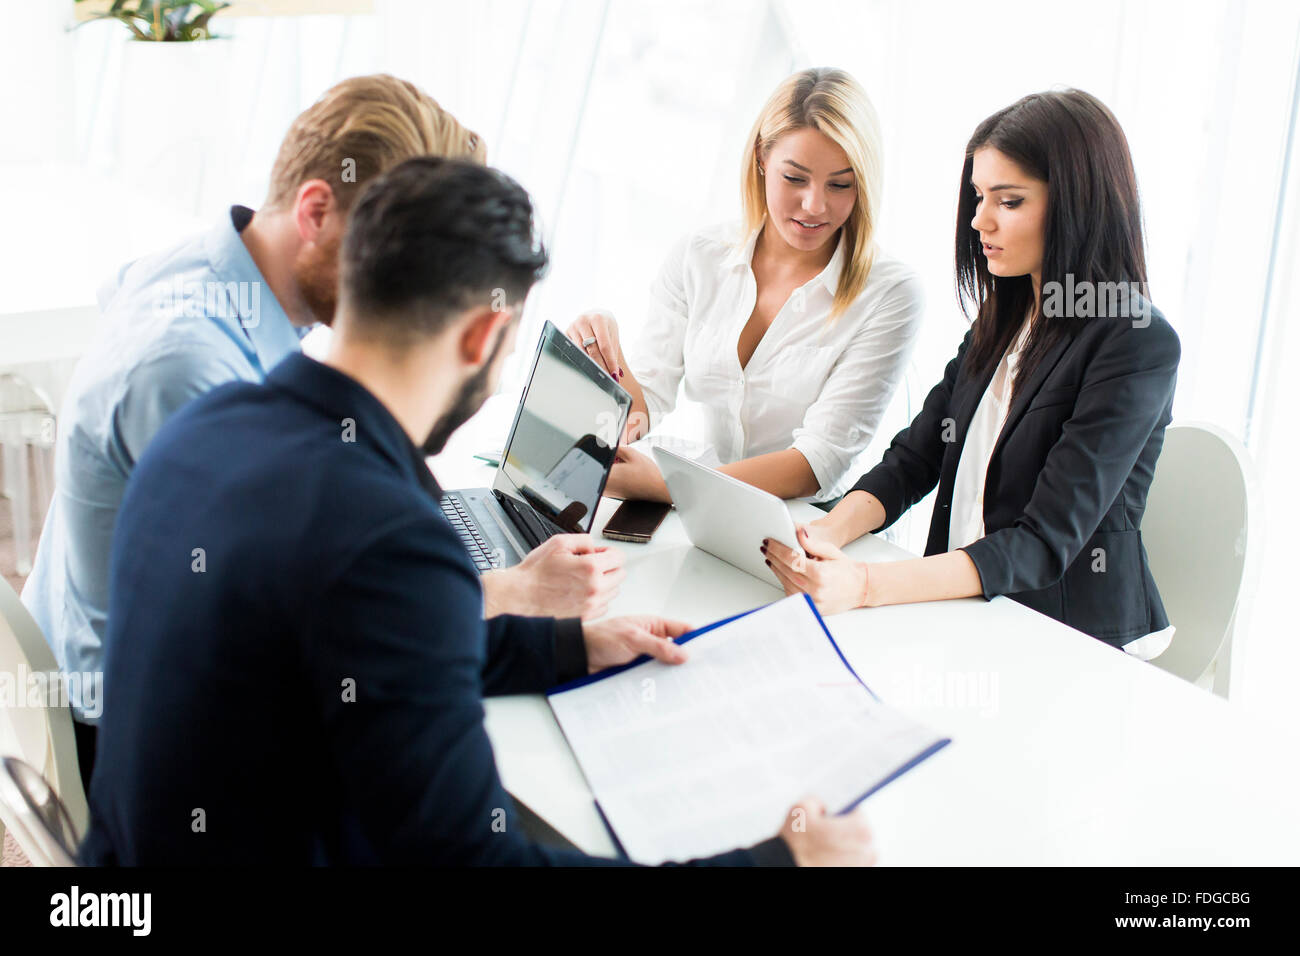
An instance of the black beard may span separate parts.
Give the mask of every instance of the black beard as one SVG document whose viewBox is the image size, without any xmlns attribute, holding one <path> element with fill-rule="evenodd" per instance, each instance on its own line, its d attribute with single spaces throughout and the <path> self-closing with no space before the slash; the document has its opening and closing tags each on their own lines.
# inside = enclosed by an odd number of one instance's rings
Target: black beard
<svg viewBox="0 0 1300 956">
<path fill-rule="evenodd" d="M 426 456 L 441 454 L 450 436 L 476 413 L 493 391 L 488 379 L 505 342 L 506 336 L 503 331 L 487 362 L 465 383 L 452 406 L 434 425 L 428 436 L 421 446 L 422 453 Z"/>
</svg>

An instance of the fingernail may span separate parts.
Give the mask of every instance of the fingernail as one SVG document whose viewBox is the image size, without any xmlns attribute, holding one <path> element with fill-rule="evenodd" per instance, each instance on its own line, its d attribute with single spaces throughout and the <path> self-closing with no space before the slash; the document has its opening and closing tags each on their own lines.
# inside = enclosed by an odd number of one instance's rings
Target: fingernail
<svg viewBox="0 0 1300 956">
<path fill-rule="evenodd" d="M 760 548 L 760 552 L 765 554 L 766 552 L 766 545 L 761 545 Z"/>
<path fill-rule="evenodd" d="M 765 559 L 765 564 L 770 567 L 771 565 L 771 561 Z"/>
</svg>

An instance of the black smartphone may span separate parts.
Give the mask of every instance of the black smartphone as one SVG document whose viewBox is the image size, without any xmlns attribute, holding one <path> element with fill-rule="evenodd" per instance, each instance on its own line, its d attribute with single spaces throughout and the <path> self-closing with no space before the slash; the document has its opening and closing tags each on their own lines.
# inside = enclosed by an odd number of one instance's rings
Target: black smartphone
<svg viewBox="0 0 1300 956">
<path fill-rule="evenodd" d="M 603 529 L 603 536 L 615 540 L 645 543 L 650 541 L 655 531 L 672 507 L 671 504 L 639 500 L 625 500 L 611 517 Z"/>
</svg>

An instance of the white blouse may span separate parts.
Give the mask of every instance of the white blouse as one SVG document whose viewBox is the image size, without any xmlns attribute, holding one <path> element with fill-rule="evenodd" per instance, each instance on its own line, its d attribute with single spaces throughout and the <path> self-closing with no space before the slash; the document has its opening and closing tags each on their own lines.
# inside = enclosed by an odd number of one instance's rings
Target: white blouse
<svg viewBox="0 0 1300 956">
<path fill-rule="evenodd" d="M 986 474 L 992 452 L 1006 422 L 1015 377 L 1031 326 L 1027 319 L 1014 342 L 1003 356 L 982 398 L 969 427 L 958 464 L 950 516 L 949 551 L 967 546 L 985 535 L 983 519 Z M 1164 652 L 1172 641 L 1175 627 L 1171 626 L 1141 637 L 1123 646 L 1124 651 L 1142 660 L 1150 660 Z"/>
<path fill-rule="evenodd" d="M 923 301 L 920 279 L 909 267 L 877 251 L 864 291 L 832 325 L 827 322 L 847 250 L 843 236 L 825 270 L 792 293 L 772 321 L 743 370 L 738 362 L 737 342 L 757 303 L 757 284 L 750 264 L 759 232 L 743 235 L 737 225 L 724 225 L 689 234 L 675 245 L 652 288 L 647 319 L 627 359 L 644 392 L 652 430 L 676 410 L 663 434 L 696 442 L 708 452 L 699 456 L 725 463 L 795 447 L 808 461 L 819 484 L 818 500 L 842 495 L 858 476 L 851 468 L 854 458 L 866 449 L 904 374 L 922 317 Z"/>
</svg>

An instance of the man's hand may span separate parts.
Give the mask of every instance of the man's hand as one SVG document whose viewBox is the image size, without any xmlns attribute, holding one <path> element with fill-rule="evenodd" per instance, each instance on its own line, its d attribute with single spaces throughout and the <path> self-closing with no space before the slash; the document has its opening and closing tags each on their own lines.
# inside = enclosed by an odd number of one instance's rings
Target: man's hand
<svg viewBox="0 0 1300 956">
<path fill-rule="evenodd" d="M 622 616 L 598 623 L 584 624 L 583 629 L 590 673 L 628 662 L 643 654 L 648 655 L 665 663 L 680 664 L 687 659 L 686 651 L 672 640 L 690 631 L 690 626 L 683 622 L 664 619 L 652 616 Z"/>
<path fill-rule="evenodd" d="M 827 815 L 825 807 L 817 798 L 808 797 L 801 800 L 791 808 L 779 835 L 786 843 L 798 866 L 872 866 L 876 861 L 877 856 L 872 840 L 872 834 L 859 809 L 841 816 Z"/>
<path fill-rule="evenodd" d="M 671 496 L 660 471 L 652 458 L 624 445 L 620 445 L 603 493 L 609 497 L 671 503 Z"/>
<path fill-rule="evenodd" d="M 507 613 L 528 616 L 597 618 L 604 615 L 626 574 L 623 556 L 618 550 L 598 545 L 588 533 L 553 536 L 528 554 L 522 563 L 512 568 L 489 572 L 483 575 L 486 608 L 485 618 Z"/>
</svg>

